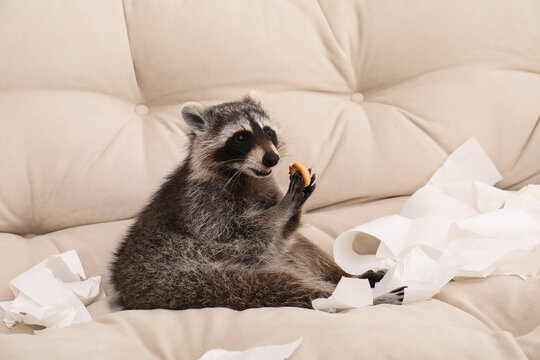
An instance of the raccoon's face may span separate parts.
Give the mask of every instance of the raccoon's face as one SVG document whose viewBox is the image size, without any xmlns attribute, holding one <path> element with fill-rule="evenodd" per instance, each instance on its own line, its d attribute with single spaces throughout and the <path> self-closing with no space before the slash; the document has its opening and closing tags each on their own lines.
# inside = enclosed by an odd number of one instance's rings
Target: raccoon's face
<svg viewBox="0 0 540 360">
<path fill-rule="evenodd" d="M 240 101 L 207 107 L 194 103 L 187 103 L 182 110 L 182 114 L 186 122 L 193 129 L 192 148 L 192 160 L 198 164 L 199 170 L 211 170 L 226 177 L 241 173 L 247 175 L 260 178 L 269 176 L 272 172 L 272 168 L 279 162 L 279 144 L 276 128 L 262 108 L 260 98 L 252 92 Z"/>
</svg>

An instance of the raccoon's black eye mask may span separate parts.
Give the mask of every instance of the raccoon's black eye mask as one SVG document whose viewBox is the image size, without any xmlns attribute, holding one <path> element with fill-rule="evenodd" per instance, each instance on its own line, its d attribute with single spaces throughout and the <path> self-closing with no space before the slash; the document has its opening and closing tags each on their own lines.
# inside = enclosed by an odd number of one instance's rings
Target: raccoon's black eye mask
<svg viewBox="0 0 540 360">
<path fill-rule="evenodd" d="M 263 130 L 264 130 L 265 134 L 269 137 L 273 144 L 277 147 L 277 136 L 274 130 L 267 126 L 265 126 Z"/>
<path fill-rule="evenodd" d="M 252 147 L 253 143 L 251 135 L 248 131 L 239 131 L 229 138 L 226 144 L 227 148 L 239 154 L 247 154 Z"/>
</svg>

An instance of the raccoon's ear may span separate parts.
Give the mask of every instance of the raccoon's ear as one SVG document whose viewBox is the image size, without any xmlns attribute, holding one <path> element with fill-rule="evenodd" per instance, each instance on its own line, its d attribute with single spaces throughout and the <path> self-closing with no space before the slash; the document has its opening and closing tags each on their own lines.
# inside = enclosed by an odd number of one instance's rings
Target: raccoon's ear
<svg viewBox="0 0 540 360">
<path fill-rule="evenodd" d="M 251 90 L 248 94 L 248 96 L 246 96 L 257 104 L 257 105 L 262 106 L 262 100 L 260 96 L 255 90 Z"/>
<path fill-rule="evenodd" d="M 205 115 L 205 106 L 201 104 L 194 102 L 188 102 L 183 106 L 181 111 L 184 121 L 197 133 L 201 133 L 207 130 L 207 121 Z"/>
</svg>

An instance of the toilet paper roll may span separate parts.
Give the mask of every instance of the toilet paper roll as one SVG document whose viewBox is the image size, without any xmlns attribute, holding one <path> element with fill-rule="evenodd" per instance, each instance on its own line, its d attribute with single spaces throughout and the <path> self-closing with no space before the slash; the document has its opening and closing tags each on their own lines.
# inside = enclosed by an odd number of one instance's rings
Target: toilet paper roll
<svg viewBox="0 0 540 360">
<path fill-rule="evenodd" d="M 338 236 L 334 244 L 335 262 L 350 274 L 358 275 L 368 270 L 388 269 L 387 273 L 373 291 L 372 298 L 398 287 L 408 286 L 405 292 L 405 303 L 429 299 L 455 276 L 480 277 L 505 274 L 517 275 L 524 278 L 537 275 L 540 269 L 540 185 L 529 185 L 517 192 L 498 189 L 492 186 L 503 178 L 477 141 L 471 139 L 458 148 L 433 175 L 429 182 L 410 197 L 398 214 L 382 217 L 356 227 Z M 369 237 L 378 239 L 380 244 L 375 255 L 358 254 L 354 250 L 354 242 Z M 352 303 L 350 299 L 341 298 L 340 304 Z M 352 286 L 346 282 L 337 286 Z"/>
</svg>

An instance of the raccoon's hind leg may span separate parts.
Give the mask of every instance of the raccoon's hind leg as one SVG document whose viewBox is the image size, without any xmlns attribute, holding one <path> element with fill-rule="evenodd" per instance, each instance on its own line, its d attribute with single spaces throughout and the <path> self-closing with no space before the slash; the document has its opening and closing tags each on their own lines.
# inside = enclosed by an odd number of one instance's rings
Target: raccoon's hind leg
<svg viewBox="0 0 540 360">
<path fill-rule="evenodd" d="M 376 272 L 372 270 L 367 271 L 361 275 L 355 276 L 347 273 L 343 270 L 323 251 L 304 237 L 298 234 L 296 234 L 290 245 L 285 252 L 287 262 L 292 265 L 305 271 L 310 272 L 324 280 L 337 284 L 342 277 L 355 277 L 368 280 L 372 289 L 384 276 L 386 271 L 382 270 Z"/>
<path fill-rule="evenodd" d="M 154 308 L 181 309 L 213 307 L 225 307 L 237 310 L 242 310 L 250 308 L 290 306 L 295 307 L 312 308 L 311 301 L 316 298 L 329 297 L 335 286 L 330 283 L 307 278 L 301 278 L 292 271 L 272 268 L 253 268 L 234 265 L 214 263 L 188 270 L 180 270 L 170 274 L 161 274 L 165 278 L 155 279 L 140 279 L 141 283 L 131 291 L 127 291 L 131 296 L 122 298 L 126 308 L 133 309 L 150 309 Z"/>
<path fill-rule="evenodd" d="M 310 273 L 324 281 L 327 281 L 336 285 L 343 276 L 352 277 L 352 275 L 348 274 L 339 267 L 331 258 L 331 257 L 314 244 L 301 235 L 297 233 L 291 241 L 290 245 L 286 247 L 283 255 L 286 263 L 297 268 L 301 273 Z"/>
<path fill-rule="evenodd" d="M 355 277 L 369 280 L 371 288 L 385 276 L 386 270 L 376 271 L 370 270 L 358 276 L 354 276 L 347 273 L 343 270 L 325 253 L 314 244 L 310 242 L 302 236 L 297 234 L 295 238 L 284 254 L 287 263 L 298 268 L 300 272 L 310 273 L 324 281 L 328 281 L 337 284 L 342 277 Z M 406 286 L 391 291 L 374 299 L 374 305 L 383 304 L 391 304 L 400 305 L 404 297 L 404 290 Z"/>
</svg>

